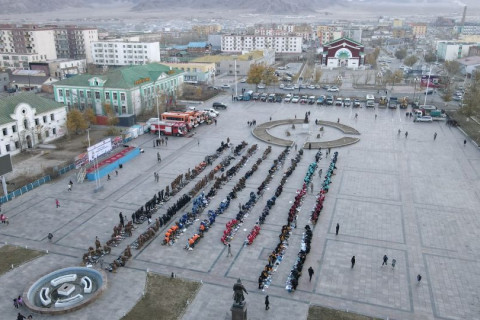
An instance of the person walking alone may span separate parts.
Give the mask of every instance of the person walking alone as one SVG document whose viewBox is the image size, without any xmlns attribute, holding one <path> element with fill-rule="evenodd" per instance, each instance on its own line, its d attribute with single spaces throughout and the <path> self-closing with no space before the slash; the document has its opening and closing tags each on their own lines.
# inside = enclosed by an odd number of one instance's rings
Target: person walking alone
<svg viewBox="0 0 480 320">
<path fill-rule="evenodd" d="M 157 152 L 157 162 L 161 162 L 161 157 L 159 152 Z"/>
<path fill-rule="evenodd" d="M 314 273 L 314 271 L 312 267 L 310 266 L 308 270 L 309 278 L 309 282 L 311 282 L 312 277 Z"/>
<path fill-rule="evenodd" d="M 124 219 L 121 211 L 119 214 L 120 223 L 122 226 L 123 228 L 124 226 Z"/>
<path fill-rule="evenodd" d="M 355 268 L 354 267 L 356 261 L 355 256 L 352 256 L 351 261 L 351 268 Z"/>
<path fill-rule="evenodd" d="M 468 140 L 464 139 L 464 148 L 466 145 L 467 141 Z"/>
<path fill-rule="evenodd" d="M 336 228 L 336 235 L 338 235 L 340 226 L 339 223 L 337 223 Z"/>
<path fill-rule="evenodd" d="M 384 265 L 388 265 L 388 259 L 387 255 L 384 255 L 383 260 L 382 267 Z"/>
<path fill-rule="evenodd" d="M 419 285 L 422 279 L 422 277 L 419 273 L 417 276 L 417 285 Z"/>
<path fill-rule="evenodd" d="M 269 308 L 269 297 L 268 294 L 265 298 L 265 310 L 269 310 L 270 306 Z"/>
<path fill-rule="evenodd" d="M 392 259 L 392 269 L 394 269 L 396 264 L 396 259 Z"/>
<path fill-rule="evenodd" d="M 408 136 L 408 131 L 406 131 L 405 134 L 405 138 L 409 137 Z"/>
<path fill-rule="evenodd" d="M 434 136 L 434 142 L 436 140 L 437 134 L 435 131 Z"/>
<path fill-rule="evenodd" d="M 59 208 L 60 206 L 59 200 L 57 199 L 55 200 L 56 206 L 56 208 Z"/>
<path fill-rule="evenodd" d="M 229 256 L 233 256 L 232 252 L 231 251 L 231 246 L 229 242 L 228 247 L 227 258 Z"/>
</svg>

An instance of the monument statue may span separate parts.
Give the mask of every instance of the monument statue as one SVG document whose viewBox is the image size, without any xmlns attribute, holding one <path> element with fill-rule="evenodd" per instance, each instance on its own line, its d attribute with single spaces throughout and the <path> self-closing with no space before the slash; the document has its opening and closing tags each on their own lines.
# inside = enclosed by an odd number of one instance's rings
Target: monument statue
<svg viewBox="0 0 480 320">
<path fill-rule="evenodd" d="M 240 279 L 239 278 L 235 284 L 234 283 L 233 290 L 234 291 L 233 298 L 235 303 L 241 305 L 242 305 L 245 299 L 244 296 L 243 292 L 246 292 L 244 293 L 248 294 L 247 290 L 245 288 L 242 283 Z"/>
</svg>

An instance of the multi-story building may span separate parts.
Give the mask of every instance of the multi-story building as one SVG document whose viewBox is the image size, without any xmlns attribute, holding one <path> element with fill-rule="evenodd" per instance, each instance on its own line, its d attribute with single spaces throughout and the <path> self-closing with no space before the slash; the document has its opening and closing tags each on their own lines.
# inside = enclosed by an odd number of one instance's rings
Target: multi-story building
<svg viewBox="0 0 480 320">
<path fill-rule="evenodd" d="M 448 61 L 454 60 L 468 56 L 469 50 L 471 47 L 478 46 L 479 43 L 455 42 L 451 41 L 437 41 L 437 49 L 436 51 L 438 59 Z"/>
<path fill-rule="evenodd" d="M 85 73 L 87 70 L 87 64 L 85 59 L 78 60 L 68 59 L 58 59 L 54 60 L 49 60 L 45 62 L 38 62 L 30 63 L 30 70 L 42 70 L 46 76 L 52 76 L 61 80 L 62 79 L 75 75 Z"/>
<path fill-rule="evenodd" d="M 192 27 L 192 30 L 200 35 L 208 35 L 212 33 L 217 33 L 221 31 L 221 25 L 217 24 L 212 24 L 214 25 L 196 25 Z"/>
<path fill-rule="evenodd" d="M 223 35 L 221 47 L 222 52 L 234 52 L 251 51 L 267 49 L 274 49 L 276 53 L 302 53 L 303 38 L 299 36 L 266 36 L 244 35 Z"/>
<path fill-rule="evenodd" d="M 154 62 L 160 62 L 160 46 L 159 42 L 141 42 L 119 41 L 100 41 L 92 43 L 92 55 L 93 63 L 100 65 L 120 66 L 135 65 L 141 65 Z"/>
<path fill-rule="evenodd" d="M 98 33 L 96 28 L 90 28 L 71 26 L 64 27 L 53 25 L 37 26 L 39 25 L 20 25 L 8 24 L 6 25 L 0 25 L 0 66 L 6 67 L 12 69 L 24 69 L 28 68 L 28 63 L 50 60 L 54 60 L 58 58 L 77 59 L 85 59 L 89 62 L 92 62 L 90 45 L 92 41 L 98 41 Z"/>
<path fill-rule="evenodd" d="M 317 30 L 316 35 L 321 45 L 322 44 L 326 43 L 342 38 L 343 36 L 343 32 L 338 27 L 334 26 L 324 25 L 320 25 L 322 26 L 317 26 Z"/>
<path fill-rule="evenodd" d="M 86 74 L 80 75 L 57 82 L 53 85 L 55 100 L 66 105 L 70 108 L 73 107 L 83 110 L 86 108 L 93 108 L 96 115 L 106 115 L 106 105 L 109 105 L 116 114 L 120 116 L 127 115 L 137 115 L 146 109 L 154 108 L 156 98 L 162 94 L 169 95 L 175 95 L 183 83 L 183 73 L 181 70 L 172 68 L 168 66 L 156 63 L 149 64 L 118 68 L 110 71 L 105 74 L 97 75 Z"/>
<path fill-rule="evenodd" d="M 402 28 L 403 26 L 403 20 L 399 19 L 394 19 L 393 22 L 392 26 L 394 27 L 392 28 Z"/>
<path fill-rule="evenodd" d="M 411 25 L 412 31 L 412 35 L 416 38 L 425 38 L 427 31 L 427 25 L 422 23 L 416 23 Z"/>
<path fill-rule="evenodd" d="M 63 27 L 53 26 L 55 33 L 55 45 L 58 58 L 69 59 L 85 59 L 89 63 L 93 63 L 92 52 L 92 43 L 98 40 L 98 30 L 95 28 L 72 26 L 67 26 Z"/>
<path fill-rule="evenodd" d="M 216 75 L 221 74 L 235 75 L 235 70 L 238 77 L 239 76 L 246 76 L 252 64 L 261 64 L 269 66 L 275 63 L 275 51 L 272 49 L 264 49 L 266 50 L 248 52 L 241 55 L 210 55 L 194 59 L 192 62 L 201 63 L 213 63 L 215 66 Z"/>
<path fill-rule="evenodd" d="M 66 109 L 63 104 L 51 100 L 29 92 L 9 96 L 0 100 L 0 155 L 7 154 L 16 154 L 23 150 L 33 148 L 35 145 L 51 141 L 61 137 L 66 133 L 65 125 L 66 121 Z"/>
<path fill-rule="evenodd" d="M 215 63 L 195 63 L 192 62 L 188 63 L 162 63 L 170 67 L 178 69 L 183 71 L 184 79 L 184 83 L 190 83 L 194 84 L 199 83 L 210 83 L 213 81 L 216 71 Z"/>
</svg>

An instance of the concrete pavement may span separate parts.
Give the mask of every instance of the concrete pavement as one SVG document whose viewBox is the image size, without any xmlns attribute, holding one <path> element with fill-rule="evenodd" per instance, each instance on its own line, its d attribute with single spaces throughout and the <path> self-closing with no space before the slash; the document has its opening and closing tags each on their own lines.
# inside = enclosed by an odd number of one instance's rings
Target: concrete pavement
<svg viewBox="0 0 480 320">
<path fill-rule="evenodd" d="M 181 173 L 192 167 L 217 148 L 228 136 L 234 145 L 244 140 L 251 145 L 257 143 L 259 148 L 237 175 L 220 190 L 206 209 L 214 209 L 268 146 L 254 137 L 246 122 L 255 119 L 258 123 L 289 118 L 311 111 L 310 127 L 293 130 L 289 138 L 301 145 L 313 137 L 314 119 L 344 123 L 360 131 L 360 141 L 352 146 L 331 150 L 340 152 L 336 172 L 321 215 L 313 231 L 312 248 L 304 267 L 312 266 L 315 272 L 311 283 L 305 273 L 300 279 L 297 292 L 290 293 L 285 290 L 285 281 L 300 249 L 302 231 L 316 200 L 314 194 L 307 193 L 298 218 L 298 225 L 289 241 L 289 246 L 269 288 L 263 291 L 257 289 L 257 279 L 278 241 L 278 236 L 296 192 L 301 186 L 308 165 L 313 161 L 316 150 L 306 150 L 302 161 L 287 182 L 282 193 L 253 245 L 244 248 L 243 242 L 282 177 L 281 172 L 276 173 L 265 194 L 249 215 L 231 243 L 233 256 L 228 258 L 226 248 L 220 241 L 226 222 L 235 217 L 239 200 L 244 203 L 265 177 L 268 169 L 283 148 L 272 146 L 272 152 L 247 182 L 246 186 L 193 251 L 184 251 L 184 241 L 196 231 L 192 225 L 174 246 L 161 246 L 161 235 L 140 251 L 133 250 L 134 258 L 116 274 L 108 274 L 109 288 L 99 300 L 82 310 L 69 314 L 61 319 L 119 319 L 141 298 L 147 270 L 167 275 L 174 271 L 178 276 L 203 282 L 203 286 L 184 314 L 183 319 L 225 319 L 229 317 L 234 283 L 240 277 L 250 294 L 246 296 L 249 319 L 305 319 L 310 303 L 389 319 L 476 319 L 480 313 L 480 230 L 480 217 L 476 214 L 480 203 L 480 153 L 472 144 L 464 146 L 461 132 L 442 123 L 414 123 L 402 110 L 349 108 L 254 102 L 231 102 L 230 95 L 214 99 L 226 102 L 229 108 L 221 113 L 217 125 L 198 127 L 194 138 L 170 138 L 167 147 L 152 148 L 153 135 L 145 135 L 131 142 L 145 149 L 145 153 L 125 165 L 111 181 L 103 180 L 104 190 L 93 193 L 94 183 L 74 184 L 72 193 L 67 191 L 67 183 L 73 175 L 38 188 L 2 206 L 9 217 L 10 226 L 0 226 L 0 241 L 42 250 L 49 250 L 49 254 L 21 266 L 0 277 L 0 310 L 5 319 L 14 319 L 16 313 L 11 300 L 22 291 L 29 282 L 56 268 L 80 264 L 82 255 L 98 235 L 102 243 L 108 239 L 121 211 L 128 216 Z M 324 140 L 339 139 L 343 134 L 337 129 L 325 127 Z M 396 268 L 381 266 L 383 254 L 397 261 Z M 275 128 L 270 133 L 284 138 L 285 128 Z M 330 160 L 322 159 L 318 166 L 326 172 Z M 264 311 L 264 297 L 270 295 L 270 311 Z M 153 171 L 160 172 L 160 183 L 154 183 Z M 355 268 L 350 268 L 351 255 L 357 256 Z M 316 174 L 314 184 L 317 192 L 321 182 Z M 46 238 L 49 231 L 55 235 L 52 244 Z M 424 276 L 421 285 L 416 284 L 417 274 Z M 162 162 L 157 164 L 156 151 L 161 152 Z M 339 236 L 335 235 L 335 223 L 340 223 Z M 55 209 L 55 198 L 60 200 L 61 208 Z M 35 315 L 33 319 L 50 319 L 46 316 Z M 139 234 L 147 225 L 141 225 L 135 232 Z M 189 184 L 180 194 L 189 190 L 194 184 Z M 286 162 L 294 155 L 293 149 Z M 402 134 L 409 131 L 408 139 Z M 433 141 L 434 131 L 439 134 Z"/>
</svg>

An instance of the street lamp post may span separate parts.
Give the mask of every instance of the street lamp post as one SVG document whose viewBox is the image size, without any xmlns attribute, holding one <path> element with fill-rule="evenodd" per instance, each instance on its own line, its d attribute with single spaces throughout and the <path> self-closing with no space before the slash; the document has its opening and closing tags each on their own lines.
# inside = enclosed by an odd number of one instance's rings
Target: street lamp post
<svg viewBox="0 0 480 320">
<path fill-rule="evenodd" d="M 428 93 L 429 86 L 431 74 L 431 69 L 432 69 L 430 65 L 430 67 L 427 81 L 427 85 L 426 89 L 424 93 L 425 94 L 424 105 L 426 105 L 426 104 Z"/>
<path fill-rule="evenodd" d="M 416 90 L 416 86 L 418 79 L 416 78 L 414 78 L 414 88 L 413 99 L 413 103 L 415 103 Z"/>
<path fill-rule="evenodd" d="M 234 73 L 235 89 L 235 97 L 239 96 L 238 95 L 237 84 L 237 63 L 236 65 L 237 60 L 237 56 L 234 56 Z"/>
<path fill-rule="evenodd" d="M 156 95 L 156 99 L 157 115 L 158 121 L 160 121 L 159 107 L 158 98 L 158 91 Z M 158 139 L 160 139 L 160 130 L 161 129 L 157 128 L 158 134 Z"/>
</svg>

